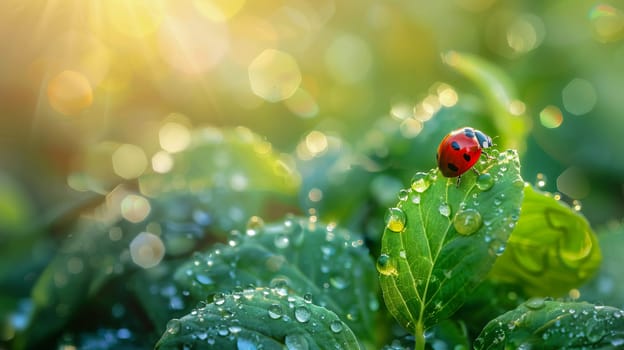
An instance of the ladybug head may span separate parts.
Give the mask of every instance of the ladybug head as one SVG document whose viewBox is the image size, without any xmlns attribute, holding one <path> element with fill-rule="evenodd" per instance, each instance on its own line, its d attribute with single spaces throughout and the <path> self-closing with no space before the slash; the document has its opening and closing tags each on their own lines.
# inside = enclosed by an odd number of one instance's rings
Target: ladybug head
<svg viewBox="0 0 624 350">
<path fill-rule="evenodd" d="M 484 149 L 487 148 L 494 146 L 491 137 L 478 130 L 475 130 L 475 137 L 476 137 L 480 147 Z"/>
</svg>

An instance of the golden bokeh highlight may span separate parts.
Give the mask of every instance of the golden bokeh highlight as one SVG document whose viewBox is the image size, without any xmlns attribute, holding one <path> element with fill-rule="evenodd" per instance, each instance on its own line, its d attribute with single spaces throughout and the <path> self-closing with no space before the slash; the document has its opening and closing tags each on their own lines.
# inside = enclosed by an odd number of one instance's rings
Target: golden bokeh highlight
<svg viewBox="0 0 624 350">
<path fill-rule="evenodd" d="M 119 146 L 112 155 L 113 171 L 119 176 L 125 179 L 133 179 L 139 177 L 146 169 L 148 165 L 147 158 L 143 149 L 135 145 L 129 144 L 124 144 Z"/>
<path fill-rule="evenodd" d="M 199 12 L 207 18 L 213 21 L 221 22 L 226 21 L 234 16 L 242 9 L 245 4 L 245 0 L 194 0 L 193 3 Z"/>
<path fill-rule="evenodd" d="M 151 206 L 148 200 L 141 196 L 133 194 L 128 194 L 121 202 L 121 214 L 123 218 L 133 223 L 138 223 L 144 221 L 151 212 Z"/>
<path fill-rule="evenodd" d="M 621 10 L 618 9 L 609 4 L 599 3 L 592 7 L 589 12 L 589 17 L 595 36 L 597 40 L 604 43 L 618 41 L 624 38 L 624 15 Z"/>
<path fill-rule="evenodd" d="M 91 106 L 93 102 L 93 93 L 91 85 L 87 78 L 82 74 L 78 72 L 70 70 L 66 70 L 61 72 L 50 80 L 47 87 L 47 94 L 48 100 L 53 109 L 62 114 L 69 116 L 77 115 L 85 109 Z"/>
<path fill-rule="evenodd" d="M 161 261 L 165 254 L 165 247 L 160 237 L 152 233 L 146 232 L 141 232 L 130 242 L 130 253 L 132 261 L 137 265 L 143 268 L 149 268 L 157 266 Z"/>
<path fill-rule="evenodd" d="M 557 106 L 549 105 L 540 111 L 539 116 L 541 124 L 545 127 L 550 129 L 557 128 L 563 123 L 563 115 L 561 111 Z"/>
<path fill-rule="evenodd" d="M 278 102 L 289 98 L 296 92 L 300 85 L 302 80 L 302 76 L 297 62 L 294 57 L 287 53 L 273 49 L 267 49 L 254 59 L 248 67 L 248 71 L 251 88 L 254 93 L 260 97 L 270 102 Z"/>
<path fill-rule="evenodd" d="M 159 133 L 159 142 L 162 149 L 170 153 L 176 153 L 184 150 L 190 145 L 191 139 L 191 134 L 189 129 L 185 126 L 179 123 L 173 122 L 167 122 L 160 128 Z"/>
</svg>

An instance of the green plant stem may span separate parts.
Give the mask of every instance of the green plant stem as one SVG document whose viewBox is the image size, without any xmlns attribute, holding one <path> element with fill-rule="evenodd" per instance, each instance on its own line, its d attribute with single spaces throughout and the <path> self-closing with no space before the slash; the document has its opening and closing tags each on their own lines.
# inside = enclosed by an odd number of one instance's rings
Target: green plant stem
<svg viewBox="0 0 624 350">
<path fill-rule="evenodd" d="M 415 350 L 424 350 L 425 348 L 425 339 L 423 326 L 421 322 L 417 322 L 415 329 Z"/>
</svg>

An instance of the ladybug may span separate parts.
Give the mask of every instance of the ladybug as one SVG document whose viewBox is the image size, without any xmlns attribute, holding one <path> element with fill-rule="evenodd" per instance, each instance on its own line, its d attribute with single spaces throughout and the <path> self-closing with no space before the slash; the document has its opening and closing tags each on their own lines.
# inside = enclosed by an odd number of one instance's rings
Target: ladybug
<svg viewBox="0 0 624 350">
<path fill-rule="evenodd" d="M 492 139 L 484 133 L 471 127 L 465 127 L 453 131 L 444 137 L 439 146 L 436 156 L 438 166 L 442 174 L 446 177 L 457 177 L 457 187 L 460 183 L 461 175 L 473 167 L 473 166 L 479 159 L 482 153 L 482 150 L 493 146 Z"/>
</svg>

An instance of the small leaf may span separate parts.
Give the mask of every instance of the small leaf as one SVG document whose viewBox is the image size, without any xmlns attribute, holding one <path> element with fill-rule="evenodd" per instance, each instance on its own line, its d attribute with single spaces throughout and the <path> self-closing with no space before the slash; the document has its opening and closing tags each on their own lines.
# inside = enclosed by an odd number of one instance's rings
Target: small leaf
<svg viewBox="0 0 624 350">
<path fill-rule="evenodd" d="M 246 234 L 235 231 L 230 235 L 228 245 L 216 244 L 206 253 L 197 253 L 177 270 L 174 277 L 182 289 L 190 291 L 189 299 L 199 303 L 218 292 L 235 289 L 252 284 L 259 287 L 279 287 L 300 296 L 308 296 L 317 304 L 332 310 L 347 322 L 359 339 L 375 344 L 377 334 L 373 331 L 379 304 L 377 299 L 378 281 L 374 272 L 374 265 L 360 235 L 351 233 L 332 224 L 328 225 L 305 218 L 288 216 L 282 222 L 260 224 L 260 218 L 252 218 Z"/>
<path fill-rule="evenodd" d="M 613 307 L 605 306 L 599 306 L 583 302 L 566 302 L 548 301 L 538 298 L 526 302 L 517 308 L 498 317 L 487 324 L 475 342 L 474 349 L 514 349 L 518 348 L 571 349 L 592 348 L 599 349 L 614 348 L 624 345 L 624 311 Z"/>
<path fill-rule="evenodd" d="M 391 314 L 408 330 L 426 329 L 452 314 L 464 301 L 472 289 L 483 280 L 497 257 L 504 250 L 507 239 L 517 220 L 522 196 L 523 183 L 519 173 L 519 164 L 516 151 L 510 150 L 499 154 L 495 151 L 496 159 L 477 165 L 483 174 L 479 178 L 471 172 L 465 174 L 458 189 L 455 184 L 455 179 L 443 178 L 435 168 L 427 174 L 417 173 L 407 193 L 394 209 L 390 209 L 382 241 L 381 255 L 377 262 L 384 299 Z"/>
<path fill-rule="evenodd" d="M 579 213 L 547 194 L 536 190 L 527 185 L 524 190 L 524 199 L 518 224 L 510 238 L 505 252 L 496 262 L 491 272 L 491 277 L 495 280 L 519 285 L 531 296 L 558 296 L 568 292 L 572 288 L 578 287 L 592 276 L 600 266 L 601 258 L 600 248 L 596 237 L 585 218 Z"/>
<path fill-rule="evenodd" d="M 507 148 L 515 148 L 523 152 L 526 147 L 526 137 L 530 129 L 529 120 L 524 114 L 523 105 L 516 97 L 515 87 L 511 79 L 502 69 L 487 61 L 477 56 L 458 52 L 450 51 L 443 56 L 444 62 L 474 82 L 480 90 L 488 104 L 491 119 L 501 137 L 501 146 Z"/>
<path fill-rule="evenodd" d="M 179 349 L 184 346 L 196 349 L 264 349 L 268 350 L 297 349 L 360 349 L 356 338 L 347 325 L 341 321 L 337 315 L 325 308 L 309 302 L 298 296 L 290 295 L 279 289 L 259 288 L 255 289 L 249 288 L 236 293 L 215 295 L 213 302 L 203 307 L 199 307 L 184 317 L 170 320 L 162 337 L 155 347 L 160 350 Z"/>
</svg>

